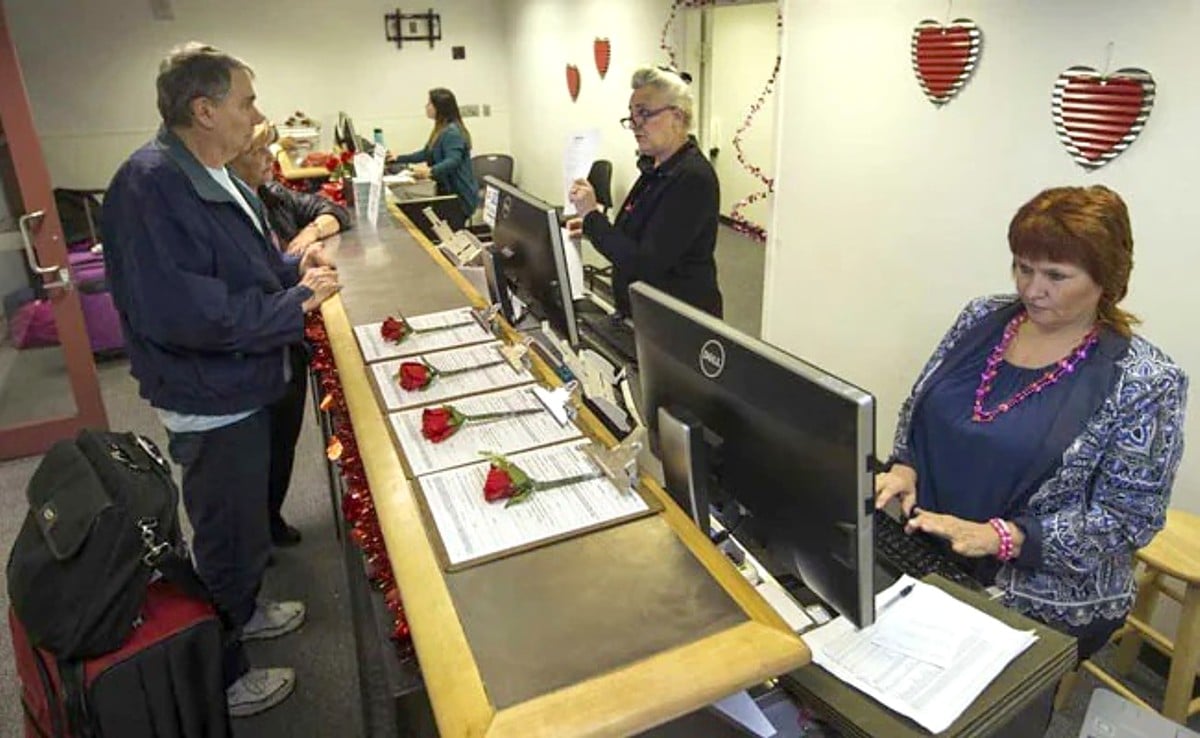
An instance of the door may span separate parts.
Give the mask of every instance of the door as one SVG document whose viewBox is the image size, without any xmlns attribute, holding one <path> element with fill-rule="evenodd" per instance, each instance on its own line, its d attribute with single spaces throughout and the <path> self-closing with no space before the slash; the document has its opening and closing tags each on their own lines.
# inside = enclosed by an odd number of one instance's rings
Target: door
<svg viewBox="0 0 1200 738">
<path fill-rule="evenodd" d="M 41 150 L 7 20 L 0 5 L 0 296 L 4 303 L 5 322 L 0 330 L 0 460 L 43 453 L 54 441 L 71 436 L 84 427 L 105 428 L 107 423 L 78 293 L 69 280 L 67 249 L 53 198 L 49 174 Z"/>
</svg>

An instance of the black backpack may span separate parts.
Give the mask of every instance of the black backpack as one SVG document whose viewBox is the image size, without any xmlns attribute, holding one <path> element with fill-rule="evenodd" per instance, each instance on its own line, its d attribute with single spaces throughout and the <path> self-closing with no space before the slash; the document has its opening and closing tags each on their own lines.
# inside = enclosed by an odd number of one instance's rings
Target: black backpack
<svg viewBox="0 0 1200 738">
<path fill-rule="evenodd" d="M 27 488 L 29 511 L 12 549 L 7 567 L 9 599 L 33 644 L 52 653 L 61 661 L 85 660 L 118 649 L 131 633 L 144 603 L 148 584 L 156 571 L 194 596 L 208 597 L 193 569 L 182 540 L 177 512 L 179 494 L 168 465 L 151 440 L 135 434 L 82 430 L 76 439 L 57 442 L 41 461 Z"/>
</svg>

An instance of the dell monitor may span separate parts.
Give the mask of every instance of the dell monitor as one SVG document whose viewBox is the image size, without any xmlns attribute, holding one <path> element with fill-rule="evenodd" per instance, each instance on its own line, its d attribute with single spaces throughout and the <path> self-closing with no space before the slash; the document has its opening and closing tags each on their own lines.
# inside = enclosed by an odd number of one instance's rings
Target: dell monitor
<svg viewBox="0 0 1200 738">
<path fill-rule="evenodd" d="M 874 398 L 868 393 L 770 345 L 743 334 L 710 315 L 641 282 L 632 285 L 631 296 L 642 397 L 641 410 L 655 454 L 662 460 L 668 492 L 707 534 L 711 504 L 724 527 L 764 550 L 769 568 L 799 576 L 812 591 L 861 628 L 874 622 L 873 518 Z"/>
<path fill-rule="evenodd" d="M 573 348 L 579 345 L 571 287 L 561 233 L 555 208 L 510 184 L 489 175 L 485 177 L 485 186 L 496 190 L 496 206 L 492 237 L 493 241 L 492 252 L 497 271 L 520 300 L 527 305 L 537 319 L 547 321 L 552 329 Z M 510 323 L 514 316 L 506 315 Z"/>
</svg>

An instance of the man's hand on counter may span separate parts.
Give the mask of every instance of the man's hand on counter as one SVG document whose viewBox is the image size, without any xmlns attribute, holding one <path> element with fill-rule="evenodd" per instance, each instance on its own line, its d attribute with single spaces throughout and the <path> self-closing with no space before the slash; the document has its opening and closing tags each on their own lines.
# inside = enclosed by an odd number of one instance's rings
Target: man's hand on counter
<svg viewBox="0 0 1200 738">
<path fill-rule="evenodd" d="M 324 248 L 320 242 L 308 245 L 304 250 L 302 258 L 299 265 L 299 273 L 303 276 L 311 267 L 321 267 L 331 269 L 336 269 L 335 261 L 332 253 Z"/>
<path fill-rule="evenodd" d="M 317 308 L 325 301 L 338 292 L 341 288 L 336 271 L 326 266 L 314 266 L 304 271 L 300 284 L 310 289 L 313 294 L 302 305 L 302 309 L 307 313 Z"/>
</svg>

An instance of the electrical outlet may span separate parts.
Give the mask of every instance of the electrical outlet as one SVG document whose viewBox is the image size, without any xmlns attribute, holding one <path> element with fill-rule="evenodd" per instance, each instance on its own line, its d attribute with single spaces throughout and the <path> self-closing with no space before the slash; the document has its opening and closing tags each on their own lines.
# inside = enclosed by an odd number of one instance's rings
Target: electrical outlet
<svg viewBox="0 0 1200 738">
<path fill-rule="evenodd" d="M 174 20 L 175 16 L 171 0 L 150 0 L 150 9 L 154 20 L 165 21 Z"/>
<path fill-rule="evenodd" d="M 471 117 L 478 117 L 480 114 L 480 106 L 476 104 L 463 104 L 459 106 L 460 113 L 464 118 Z"/>
</svg>

